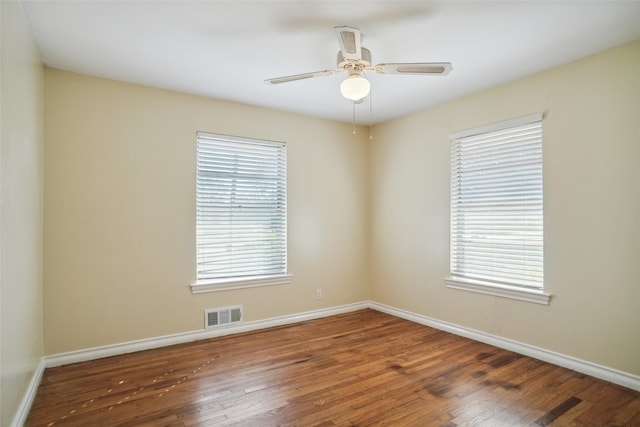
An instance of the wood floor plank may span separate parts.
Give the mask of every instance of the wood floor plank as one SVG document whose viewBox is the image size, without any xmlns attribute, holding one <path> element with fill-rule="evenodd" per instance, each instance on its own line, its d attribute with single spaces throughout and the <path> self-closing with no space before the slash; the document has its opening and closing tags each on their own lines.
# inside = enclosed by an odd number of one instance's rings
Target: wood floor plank
<svg viewBox="0 0 640 427">
<path fill-rule="evenodd" d="M 582 400 L 574 396 L 572 396 L 565 400 L 541 417 L 536 420 L 535 424 L 542 426 L 547 426 L 555 420 L 564 414 L 575 406 L 582 402 Z"/>
<path fill-rule="evenodd" d="M 521 355 L 371 310 L 356 312 L 267 329 L 47 369 L 44 374 L 27 421 L 26 427 L 81 426 L 129 427 L 146 426 L 196 427 L 211 426 L 416 426 L 453 427 L 469 425 L 488 426 L 640 425 L 640 393 Z"/>
</svg>

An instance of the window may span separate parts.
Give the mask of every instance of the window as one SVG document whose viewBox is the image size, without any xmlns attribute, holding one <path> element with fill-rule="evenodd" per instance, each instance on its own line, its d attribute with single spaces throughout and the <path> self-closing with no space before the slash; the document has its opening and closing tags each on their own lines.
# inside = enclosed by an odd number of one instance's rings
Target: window
<svg viewBox="0 0 640 427">
<path fill-rule="evenodd" d="M 542 114 L 537 114 L 501 123 L 452 134 L 451 169 L 451 251 L 450 255 L 451 269 L 450 276 L 446 281 L 448 287 L 492 294 L 546 304 L 549 302 L 549 295 L 544 293 L 543 244 L 543 186 L 542 163 Z"/>
<path fill-rule="evenodd" d="M 287 273 L 287 228 L 286 147 L 283 143 L 211 134 L 199 132 L 197 136 L 197 187 L 196 203 L 197 253 L 197 283 L 192 286 L 193 293 L 241 287 L 288 283 L 292 279 Z"/>
</svg>

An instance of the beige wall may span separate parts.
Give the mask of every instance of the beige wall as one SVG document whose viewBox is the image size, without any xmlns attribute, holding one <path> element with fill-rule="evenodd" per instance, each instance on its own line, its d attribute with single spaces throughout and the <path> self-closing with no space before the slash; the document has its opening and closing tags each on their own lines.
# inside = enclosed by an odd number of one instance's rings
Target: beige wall
<svg viewBox="0 0 640 427">
<path fill-rule="evenodd" d="M 369 296 L 366 242 L 368 197 L 368 133 L 364 129 L 354 137 L 349 125 L 122 83 L 53 70 L 46 70 L 45 240 L 45 351 L 52 354 L 202 329 L 205 309 L 243 303 L 245 320 L 250 321 L 363 301 Z M 292 284 L 192 295 L 189 285 L 195 281 L 195 132 L 202 131 L 282 141 L 288 143 L 289 236 L 289 268 L 295 279 Z M 323 288 L 323 300 L 315 300 L 315 288 Z"/>
<path fill-rule="evenodd" d="M 1 45 L 0 86 L 0 181 L 1 185 L 0 242 L 0 425 L 7 426 L 13 420 L 23 396 L 43 354 L 42 298 L 42 179 L 43 103 L 43 74 L 38 51 L 30 34 L 27 21 L 18 2 L 10 1 L 0 1 L 0 41 Z"/>
<path fill-rule="evenodd" d="M 371 162 L 372 202 L 372 254 L 373 300 L 442 320 L 548 349 L 638 375 L 640 371 L 640 162 L 640 41 L 586 59 L 457 100 L 377 127 Z M 545 112 L 543 127 L 545 242 L 545 286 L 554 298 L 547 306 L 445 288 L 443 280 L 449 273 L 449 133 L 540 111 Z"/>
<path fill-rule="evenodd" d="M 586 59 L 377 126 L 373 143 L 368 141 L 366 129 L 354 138 L 349 125 L 46 69 L 45 242 L 45 353 L 51 354 L 201 329 L 204 308 L 244 304 L 246 320 L 256 320 L 370 299 L 425 315 L 640 375 L 640 319 L 639 315 L 640 204 L 639 197 L 640 41 Z M 444 288 L 449 262 L 449 133 L 544 110 L 545 257 L 546 287 L 554 295 L 550 307 Z M 290 271 L 295 275 L 294 284 L 196 295 L 191 294 L 188 286 L 195 278 L 194 194 L 195 134 L 197 130 L 286 141 L 289 149 L 289 229 Z M 315 288 L 323 288 L 324 300 L 314 300 Z"/>
</svg>

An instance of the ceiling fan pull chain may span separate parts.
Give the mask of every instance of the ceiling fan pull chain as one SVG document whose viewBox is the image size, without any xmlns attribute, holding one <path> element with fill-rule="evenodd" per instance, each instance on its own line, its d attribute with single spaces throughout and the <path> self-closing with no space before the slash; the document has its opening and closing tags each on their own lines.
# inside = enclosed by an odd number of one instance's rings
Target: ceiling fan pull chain
<svg viewBox="0 0 640 427">
<path fill-rule="evenodd" d="M 356 132 L 355 119 L 355 109 L 356 103 L 354 100 L 352 103 L 353 112 L 352 115 L 352 128 L 353 128 L 352 132 L 355 136 Z"/>
<path fill-rule="evenodd" d="M 373 140 L 372 126 L 373 126 L 372 109 L 372 95 L 370 92 L 369 97 L 369 110 L 370 115 L 369 122 L 369 129 L 370 133 L 369 138 L 371 140 Z"/>
</svg>

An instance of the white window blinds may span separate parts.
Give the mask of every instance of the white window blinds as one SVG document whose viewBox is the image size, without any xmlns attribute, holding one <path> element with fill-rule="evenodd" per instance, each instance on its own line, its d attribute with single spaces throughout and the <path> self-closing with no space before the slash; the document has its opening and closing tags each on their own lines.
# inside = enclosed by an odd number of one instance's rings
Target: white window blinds
<svg viewBox="0 0 640 427">
<path fill-rule="evenodd" d="M 541 113 L 487 127 L 452 134 L 451 171 L 451 276 L 455 279 L 478 281 L 493 285 L 506 285 L 538 291 L 543 291 L 543 186 L 542 163 L 542 121 Z"/>
<path fill-rule="evenodd" d="M 197 281 L 280 275 L 287 271 L 286 225 L 286 147 L 284 143 L 248 139 L 198 132 L 197 138 Z"/>
</svg>

